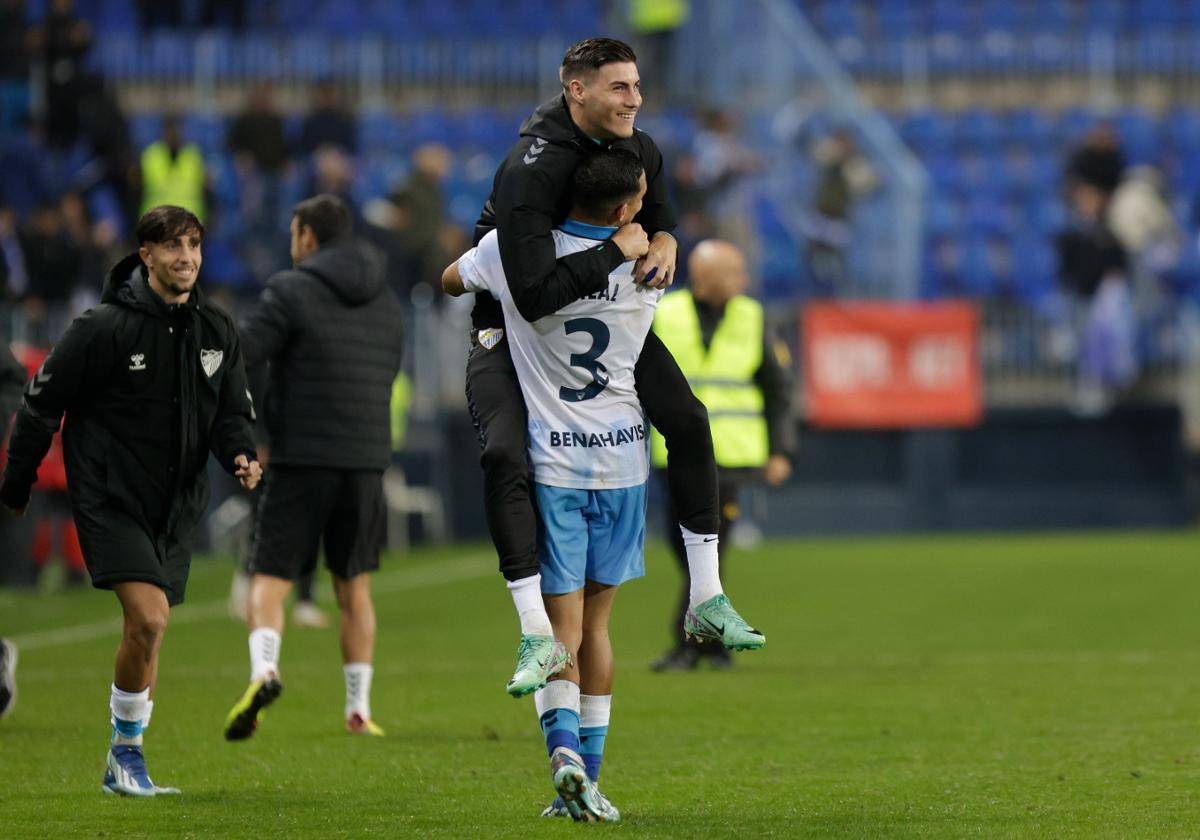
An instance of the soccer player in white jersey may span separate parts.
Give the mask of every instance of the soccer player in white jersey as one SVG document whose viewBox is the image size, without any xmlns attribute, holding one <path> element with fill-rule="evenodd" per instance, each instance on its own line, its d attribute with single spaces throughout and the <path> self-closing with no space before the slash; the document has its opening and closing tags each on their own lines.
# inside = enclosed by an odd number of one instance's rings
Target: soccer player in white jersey
<svg viewBox="0 0 1200 840">
<path fill-rule="evenodd" d="M 610 274 L 608 287 L 531 323 L 518 316 L 501 263 L 494 231 L 443 273 L 443 286 L 448 293 L 491 292 L 505 309 L 511 351 L 528 411 L 529 452 L 540 521 L 539 540 L 540 587 L 556 638 L 566 646 L 570 663 L 534 696 L 559 797 L 545 815 L 567 812 L 577 821 L 617 821 L 620 813 L 597 788 L 612 699 L 613 658 L 607 625 L 618 585 L 642 575 L 648 466 L 647 423 L 634 386 L 634 368 L 662 292 L 633 281 L 633 262 L 626 262 Z M 558 256 L 596 247 L 637 214 L 647 185 L 641 162 L 631 152 L 609 148 L 581 162 L 572 179 L 573 210 L 553 235 Z"/>
</svg>

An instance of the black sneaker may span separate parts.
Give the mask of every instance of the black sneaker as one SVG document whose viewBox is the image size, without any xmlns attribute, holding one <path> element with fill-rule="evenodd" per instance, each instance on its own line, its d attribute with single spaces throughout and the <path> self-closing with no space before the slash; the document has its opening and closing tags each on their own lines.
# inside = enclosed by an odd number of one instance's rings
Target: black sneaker
<svg viewBox="0 0 1200 840">
<path fill-rule="evenodd" d="M 269 677 L 253 681 L 230 711 L 227 717 L 224 732 L 226 740 L 234 741 L 249 738 L 255 731 L 262 717 L 264 709 L 278 698 L 282 691 L 282 685 L 277 678 Z"/>
<path fill-rule="evenodd" d="M 17 690 L 15 673 L 18 656 L 17 648 L 15 644 L 5 639 L 0 639 L 0 719 L 5 718 L 15 706 L 17 697 Z"/>
<path fill-rule="evenodd" d="M 656 672 L 685 671 L 696 669 L 700 658 L 700 652 L 694 647 L 687 646 L 671 649 L 651 665 L 651 669 Z"/>
</svg>

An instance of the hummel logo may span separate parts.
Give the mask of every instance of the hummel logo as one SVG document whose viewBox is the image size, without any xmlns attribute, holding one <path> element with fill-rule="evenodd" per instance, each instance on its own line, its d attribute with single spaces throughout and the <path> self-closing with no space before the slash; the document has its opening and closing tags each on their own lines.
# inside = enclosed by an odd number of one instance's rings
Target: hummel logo
<svg viewBox="0 0 1200 840">
<path fill-rule="evenodd" d="M 147 370 L 146 366 L 144 362 L 145 358 L 145 354 L 138 353 L 130 356 L 131 363 L 128 370 L 138 371 Z"/>
<path fill-rule="evenodd" d="M 524 163 L 528 165 L 535 163 L 549 142 L 543 138 L 537 138 L 532 143 L 528 152 L 523 158 Z"/>
<path fill-rule="evenodd" d="M 44 363 L 36 374 L 30 381 L 27 387 L 28 393 L 32 396 L 36 396 L 40 394 L 43 388 L 51 379 L 53 374 L 44 373 Z"/>
</svg>

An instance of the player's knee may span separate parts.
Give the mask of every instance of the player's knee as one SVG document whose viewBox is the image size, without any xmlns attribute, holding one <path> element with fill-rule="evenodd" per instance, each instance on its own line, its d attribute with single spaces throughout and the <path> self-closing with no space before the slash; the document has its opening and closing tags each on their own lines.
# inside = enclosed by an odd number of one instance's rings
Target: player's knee
<svg viewBox="0 0 1200 840">
<path fill-rule="evenodd" d="M 126 632 L 130 639 L 140 647 L 149 650 L 157 649 L 165 633 L 168 617 L 166 612 L 155 610 L 146 610 L 137 612 L 128 616 L 126 623 Z"/>
</svg>

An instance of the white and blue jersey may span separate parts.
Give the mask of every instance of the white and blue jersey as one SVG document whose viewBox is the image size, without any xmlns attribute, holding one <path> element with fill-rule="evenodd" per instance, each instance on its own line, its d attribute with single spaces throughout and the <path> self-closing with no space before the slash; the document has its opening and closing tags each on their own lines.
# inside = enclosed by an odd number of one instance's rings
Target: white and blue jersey
<svg viewBox="0 0 1200 840">
<path fill-rule="evenodd" d="M 649 468 L 647 423 L 634 384 L 634 367 L 652 323 L 661 292 L 633 282 L 631 261 L 611 272 L 607 288 L 530 324 L 518 313 L 503 272 L 494 230 L 459 260 L 459 273 L 466 290 L 490 293 L 502 304 L 511 353 L 527 408 L 529 452 L 542 528 L 538 532 L 543 593 L 560 594 L 582 589 L 586 579 L 613 586 L 644 575 L 645 487 Z M 616 230 L 568 220 L 553 233 L 558 257 L 591 248 Z"/>
<path fill-rule="evenodd" d="M 530 456 L 534 480 L 542 484 L 579 489 L 612 489 L 644 484 L 649 469 L 647 423 L 634 386 L 634 367 L 649 331 L 661 292 L 633 282 L 633 262 L 625 262 L 610 274 L 607 288 L 530 324 L 518 313 L 503 272 L 494 230 L 459 260 L 459 274 L 469 291 L 490 292 L 502 305 L 511 352 L 527 407 Z M 558 257 L 594 247 L 615 230 L 568 220 L 553 232 Z"/>
</svg>

